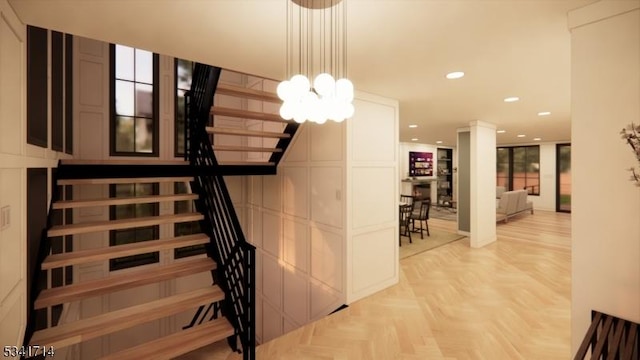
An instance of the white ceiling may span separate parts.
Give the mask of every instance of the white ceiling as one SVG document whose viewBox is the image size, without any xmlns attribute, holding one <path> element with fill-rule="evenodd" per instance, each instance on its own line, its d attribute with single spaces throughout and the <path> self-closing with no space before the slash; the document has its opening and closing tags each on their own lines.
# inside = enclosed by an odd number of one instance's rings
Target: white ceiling
<svg viewBox="0 0 640 360">
<path fill-rule="evenodd" d="M 535 136 L 544 141 L 570 141 L 570 34 L 567 27 L 567 12 L 596 0 L 348 0 L 348 71 L 356 89 L 400 100 L 400 142 L 418 138 L 418 142 L 434 144 L 439 140 L 445 145 L 455 146 L 456 130 L 474 120 L 490 122 L 507 133 L 497 135 L 498 144 L 532 143 Z M 196 60 L 229 69 L 281 80 L 285 78 L 286 0 L 8 0 L 23 22 L 76 35 L 148 49 L 163 54 Z M 466 77 L 456 80 L 446 80 L 444 74 L 456 70 L 465 71 Z M 519 96 L 521 101 L 513 103 L 502 102 L 506 96 Z M 539 111 L 551 111 L 551 116 L 537 117 Z M 408 124 L 417 124 L 419 128 L 409 129 Z"/>
</svg>

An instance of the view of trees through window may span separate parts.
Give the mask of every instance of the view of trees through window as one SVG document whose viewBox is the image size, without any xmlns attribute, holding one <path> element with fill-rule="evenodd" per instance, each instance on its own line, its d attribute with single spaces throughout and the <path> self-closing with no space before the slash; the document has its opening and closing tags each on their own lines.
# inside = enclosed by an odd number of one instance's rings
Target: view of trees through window
<svg viewBox="0 0 640 360">
<path fill-rule="evenodd" d="M 191 61 L 180 59 L 175 59 L 175 66 L 176 91 L 175 108 L 175 155 L 180 156 L 184 155 L 184 141 L 185 133 L 184 129 L 185 123 L 185 103 L 184 94 L 190 89 L 191 85 L 194 63 Z"/>
<path fill-rule="evenodd" d="M 157 104 L 155 87 L 158 81 L 157 66 L 157 55 L 147 51 L 116 44 L 112 46 L 112 66 L 114 77 L 112 89 L 113 106 L 112 125 L 112 154 L 124 155 L 156 153 L 157 133 Z"/>
<path fill-rule="evenodd" d="M 530 195 L 540 195 L 540 178 L 539 174 L 540 168 L 540 155 L 539 146 L 519 146 L 517 147 L 501 147 L 497 148 L 497 186 L 503 186 L 508 190 L 526 189 Z"/>
</svg>

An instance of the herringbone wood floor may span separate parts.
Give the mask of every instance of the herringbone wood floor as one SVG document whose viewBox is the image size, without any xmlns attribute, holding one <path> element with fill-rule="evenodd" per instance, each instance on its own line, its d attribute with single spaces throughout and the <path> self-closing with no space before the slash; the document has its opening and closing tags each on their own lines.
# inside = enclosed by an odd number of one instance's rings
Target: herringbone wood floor
<svg viewBox="0 0 640 360">
<path fill-rule="evenodd" d="M 480 249 L 471 249 L 466 238 L 411 257 L 401 261 L 401 278 L 399 284 L 352 304 L 348 308 L 314 323 L 304 326 L 257 348 L 257 359 L 566 359 L 570 358 L 570 215 L 538 211 L 534 215 L 522 216 L 498 225 L 498 241 Z M 456 226 L 455 222 L 431 219 L 430 227 L 453 231 Z M 214 359 L 210 356 L 199 359 Z"/>
</svg>

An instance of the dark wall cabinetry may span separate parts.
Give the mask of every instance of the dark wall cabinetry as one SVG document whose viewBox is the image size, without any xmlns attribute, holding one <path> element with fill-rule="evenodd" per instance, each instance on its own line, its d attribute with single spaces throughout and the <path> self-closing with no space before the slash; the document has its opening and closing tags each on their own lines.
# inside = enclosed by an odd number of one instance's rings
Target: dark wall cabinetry
<svg viewBox="0 0 640 360">
<path fill-rule="evenodd" d="M 452 160 L 453 156 L 453 149 L 439 148 L 437 150 L 437 205 L 442 206 L 452 206 L 453 192 L 453 164 Z"/>
</svg>

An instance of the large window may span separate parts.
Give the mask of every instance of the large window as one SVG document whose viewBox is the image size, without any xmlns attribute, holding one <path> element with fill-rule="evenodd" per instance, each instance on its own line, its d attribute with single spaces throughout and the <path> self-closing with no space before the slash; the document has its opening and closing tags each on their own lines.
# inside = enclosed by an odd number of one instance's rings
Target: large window
<svg viewBox="0 0 640 360">
<path fill-rule="evenodd" d="M 116 44 L 111 46 L 111 68 L 112 72 L 111 93 L 112 114 L 111 119 L 111 155 L 158 156 L 158 56 L 148 51 L 133 48 Z"/>
<path fill-rule="evenodd" d="M 159 227 L 157 225 L 151 226 L 117 230 L 110 231 L 110 245 L 115 246 L 158 239 Z M 144 203 L 140 204 L 112 205 L 110 211 L 110 220 L 128 219 L 132 218 L 157 216 L 159 212 L 158 203 Z M 157 183 L 148 183 L 146 184 L 114 184 L 110 186 L 111 197 L 118 198 L 157 195 L 159 192 L 159 187 Z M 110 271 L 159 262 L 159 252 L 149 253 L 122 257 L 110 260 Z"/>
<path fill-rule="evenodd" d="M 526 189 L 530 195 L 540 195 L 540 178 L 539 174 L 540 162 L 540 157 L 539 146 L 520 146 L 518 147 L 501 147 L 497 148 L 497 186 L 503 186 L 508 190 Z"/>
<path fill-rule="evenodd" d="M 183 156 L 185 151 L 184 147 L 185 135 L 184 127 L 185 125 L 185 103 L 184 94 L 190 90 L 192 79 L 194 62 L 175 58 L 175 75 L 174 73 L 176 91 L 175 106 L 175 156 Z"/>
</svg>

